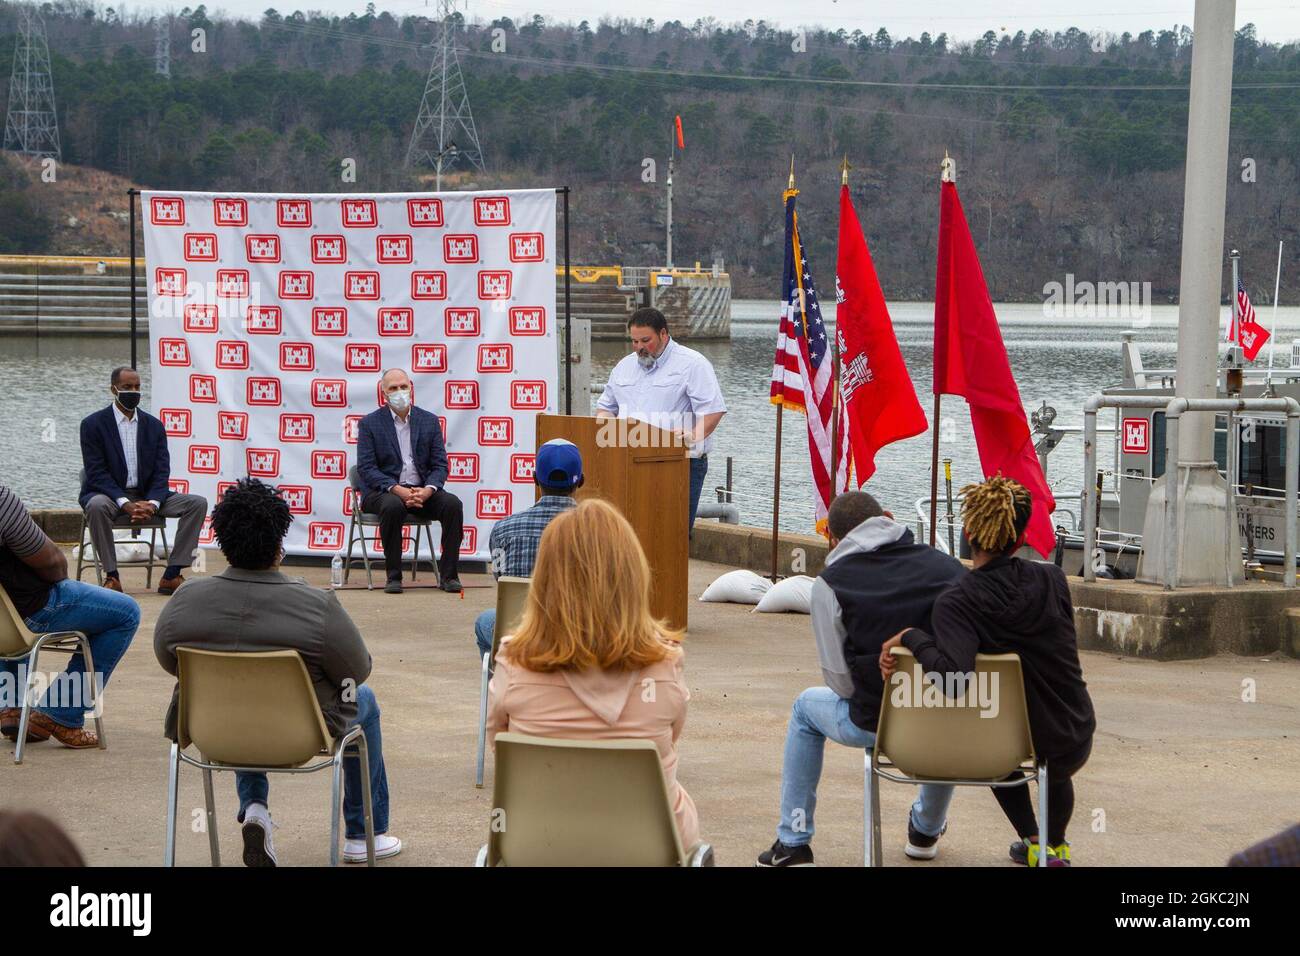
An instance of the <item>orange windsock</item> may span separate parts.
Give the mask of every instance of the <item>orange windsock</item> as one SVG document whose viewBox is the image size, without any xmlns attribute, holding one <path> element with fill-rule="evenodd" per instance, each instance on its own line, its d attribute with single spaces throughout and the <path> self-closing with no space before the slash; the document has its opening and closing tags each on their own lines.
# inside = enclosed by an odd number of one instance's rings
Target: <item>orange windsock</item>
<svg viewBox="0 0 1300 956">
<path fill-rule="evenodd" d="M 684 149 L 684 139 L 682 123 L 680 115 L 675 116 L 675 125 L 677 145 L 679 149 Z"/>
</svg>

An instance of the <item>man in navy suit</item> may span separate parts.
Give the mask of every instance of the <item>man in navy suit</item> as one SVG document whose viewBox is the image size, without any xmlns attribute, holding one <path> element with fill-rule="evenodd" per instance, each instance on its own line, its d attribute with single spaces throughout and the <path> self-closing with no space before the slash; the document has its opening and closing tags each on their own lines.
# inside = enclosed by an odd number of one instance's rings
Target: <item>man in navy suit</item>
<svg viewBox="0 0 1300 956">
<path fill-rule="evenodd" d="M 448 462 L 438 416 L 412 405 L 410 380 L 404 369 L 387 369 L 380 382 L 388 404 L 365 416 L 359 424 L 357 464 L 362 490 L 362 510 L 378 516 L 387 572 L 386 593 L 402 593 L 401 555 L 403 522 L 409 515 L 441 523 L 442 557 L 439 562 L 442 589 L 455 594 L 463 589 L 458 579 L 458 562 L 462 533 L 462 502 L 443 488 L 448 476 Z"/>
<path fill-rule="evenodd" d="M 196 553 L 199 536 L 208 507 L 205 497 L 171 492 L 168 485 L 170 461 L 164 425 L 158 419 L 137 408 L 141 397 L 139 373 L 126 366 L 112 371 L 110 388 L 114 404 L 84 418 L 80 427 L 84 475 L 79 501 L 85 512 L 93 546 L 105 575 L 104 587 L 122 592 L 113 540 L 113 520 L 126 513 L 136 523 L 158 516 L 180 520 L 167 566 L 157 588 L 159 594 L 170 595 L 183 583 L 178 556 L 187 565 Z"/>
</svg>

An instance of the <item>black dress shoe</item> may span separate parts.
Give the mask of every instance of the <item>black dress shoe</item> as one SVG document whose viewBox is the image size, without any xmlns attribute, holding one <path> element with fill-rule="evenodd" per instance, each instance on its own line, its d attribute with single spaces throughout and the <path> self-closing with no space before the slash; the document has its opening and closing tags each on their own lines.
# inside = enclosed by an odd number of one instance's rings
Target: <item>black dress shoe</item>
<svg viewBox="0 0 1300 956">
<path fill-rule="evenodd" d="M 386 593 L 393 594 L 398 594 L 403 593 L 402 579 L 398 578 L 394 578 L 387 581 L 384 589 Z"/>
<path fill-rule="evenodd" d="M 459 593 L 463 591 L 463 587 L 458 579 L 454 577 L 443 579 L 440 584 L 440 588 L 446 592 L 451 593 Z"/>
</svg>

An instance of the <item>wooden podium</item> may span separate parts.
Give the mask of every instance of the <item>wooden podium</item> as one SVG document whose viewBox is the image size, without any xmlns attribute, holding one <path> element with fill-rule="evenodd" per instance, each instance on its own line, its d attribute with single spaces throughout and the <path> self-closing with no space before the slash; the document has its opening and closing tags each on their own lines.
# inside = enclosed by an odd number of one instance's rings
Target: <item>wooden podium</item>
<svg viewBox="0 0 1300 956">
<path fill-rule="evenodd" d="M 639 421 L 545 414 L 537 416 L 537 445 L 560 437 L 578 446 L 582 457 L 585 481 L 576 498 L 599 497 L 614 505 L 629 520 L 640 541 L 652 573 L 651 612 L 657 618 L 666 620 L 672 627 L 685 630 L 688 622 L 688 535 L 689 471 L 687 447 L 675 441 L 669 433 Z"/>
</svg>

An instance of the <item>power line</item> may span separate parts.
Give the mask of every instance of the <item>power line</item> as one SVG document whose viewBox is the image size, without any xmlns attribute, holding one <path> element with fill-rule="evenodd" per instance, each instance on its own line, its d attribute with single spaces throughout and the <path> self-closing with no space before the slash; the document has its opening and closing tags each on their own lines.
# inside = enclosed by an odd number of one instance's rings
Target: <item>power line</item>
<svg viewBox="0 0 1300 956">
<path fill-rule="evenodd" d="M 50 157 L 61 161 L 61 148 L 47 42 L 43 20 L 34 5 L 23 5 L 19 10 L 18 32 L 10 83 L 10 95 L 4 135 L 4 148 L 35 157 Z"/>
<path fill-rule="evenodd" d="M 453 167 L 460 158 L 481 171 L 485 171 L 481 148 L 457 54 L 455 24 L 452 19 L 457 0 L 438 0 L 440 20 L 433 58 L 406 157 L 406 166 L 430 164 L 436 169 L 437 189 L 441 191 L 441 178 L 444 167 Z"/>
</svg>

